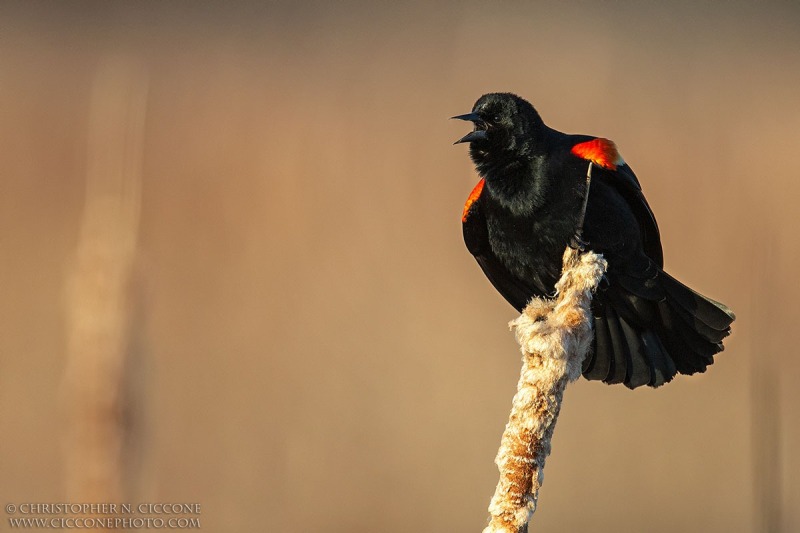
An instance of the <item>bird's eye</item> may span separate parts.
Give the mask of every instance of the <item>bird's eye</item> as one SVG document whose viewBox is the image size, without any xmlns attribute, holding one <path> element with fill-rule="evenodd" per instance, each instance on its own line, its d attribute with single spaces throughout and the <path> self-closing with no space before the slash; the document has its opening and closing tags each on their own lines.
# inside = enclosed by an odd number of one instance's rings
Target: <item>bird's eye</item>
<svg viewBox="0 0 800 533">
<path fill-rule="evenodd" d="M 500 122 L 501 118 L 499 115 L 496 115 L 492 117 L 492 121 L 496 123 Z"/>
</svg>

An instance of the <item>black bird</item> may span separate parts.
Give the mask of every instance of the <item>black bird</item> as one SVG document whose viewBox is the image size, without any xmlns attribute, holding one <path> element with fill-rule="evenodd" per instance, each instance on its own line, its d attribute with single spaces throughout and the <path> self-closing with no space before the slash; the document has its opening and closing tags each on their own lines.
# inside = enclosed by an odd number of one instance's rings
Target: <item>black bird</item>
<svg viewBox="0 0 800 533">
<path fill-rule="evenodd" d="M 464 240 L 488 279 L 510 304 L 521 312 L 533 296 L 552 296 L 561 270 L 563 252 L 568 245 L 586 246 L 608 259 L 608 271 L 592 302 L 595 335 L 591 352 L 584 361 L 584 377 L 634 388 L 644 385 L 657 387 L 671 380 L 676 373 L 691 374 L 704 371 L 719 351 L 735 317 L 729 308 L 688 288 L 663 270 L 663 255 L 657 223 L 633 171 L 621 158 L 613 141 L 590 136 L 564 134 L 545 125 L 531 103 L 511 93 L 490 93 L 477 100 L 471 113 L 452 118 L 474 122 L 474 130 L 456 142 L 470 142 L 470 154 L 481 179 L 468 198 L 462 216 Z M 587 170 L 592 166 L 587 202 Z"/>
</svg>

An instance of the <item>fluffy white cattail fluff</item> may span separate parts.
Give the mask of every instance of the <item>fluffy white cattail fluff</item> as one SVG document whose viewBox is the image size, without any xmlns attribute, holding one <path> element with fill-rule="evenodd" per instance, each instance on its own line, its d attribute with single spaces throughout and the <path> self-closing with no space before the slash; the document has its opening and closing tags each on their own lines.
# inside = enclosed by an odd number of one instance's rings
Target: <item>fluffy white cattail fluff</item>
<svg viewBox="0 0 800 533">
<path fill-rule="evenodd" d="M 500 471 L 500 479 L 489 507 L 490 521 L 483 533 L 516 533 L 523 531 L 536 508 L 539 489 L 542 483 L 545 459 L 550 453 L 551 441 L 566 385 L 580 376 L 582 363 L 590 347 L 592 338 L 590 305 L 593 293 L 607 268 L 607 262 L 598 254 L 567 248 L 563 257 L 563 269 L 561 277 L 556 286 L 557 294 L 554 299 L 534 298 L 520 316 L 509 324 L 514 331 L 523 355 L 523 364 L 508 423 L 503 434 L 499 451 L 495 461 Z"/>
</svg>

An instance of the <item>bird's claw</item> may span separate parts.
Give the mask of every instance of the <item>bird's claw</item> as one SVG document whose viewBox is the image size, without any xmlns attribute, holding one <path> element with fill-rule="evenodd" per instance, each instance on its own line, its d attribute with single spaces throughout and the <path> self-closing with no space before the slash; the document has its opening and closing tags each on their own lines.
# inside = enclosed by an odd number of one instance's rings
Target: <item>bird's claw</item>
<svg viewBox="0 0 800 533">
<path fill-rule="evenodd" d="M 573 234 L 573 235 L 570 239 L 569 244 L 570 248 L 581 251 L 584 251 L 588 245 L 588 243 L 582 240 L 581 236 L 577 234 Z"/>
</svg>

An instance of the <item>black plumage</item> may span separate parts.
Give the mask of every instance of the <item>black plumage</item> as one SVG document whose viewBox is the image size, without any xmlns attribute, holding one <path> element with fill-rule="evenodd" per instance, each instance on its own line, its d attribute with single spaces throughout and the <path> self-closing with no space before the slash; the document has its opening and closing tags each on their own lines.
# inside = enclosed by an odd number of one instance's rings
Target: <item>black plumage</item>
<svg viewBox="0 0 800 533">
<path fill-rule="evenodd" d="M 721 340 L 729 334 L 734 315 L 727 307 L 688 288 L 663 270 L 663 254 L 656 220 L 630 167 L 621 159 L 612 142 L 590 136 L 564 134 L 546 126 L 530 103 L 510 93 L 494 93 L 481 96 L 470 114 L 453 117 L 474 122 L 475 129 L 457 142 L 470 142 L 470 155 L 482 179 L 465 206 L 463 221 L 464 241 L 493 286 L 520 312 L 533 296 L 551 296 L 560 274 L 563 251 L 580 236 L 588 248 L 604 255 L 609 265 L 605 278 L 592 303 L 595 335 L 592 350 L 584 362 L 583 374 L 586 378 L 635 387 L 645 385 L 658 386 L 671 380 L 677 372 L 688 374 L 703 372 L 722 348 Z M 584 214 L 587 168 L 592 161 L 592 178 Z"/>
</svg>

